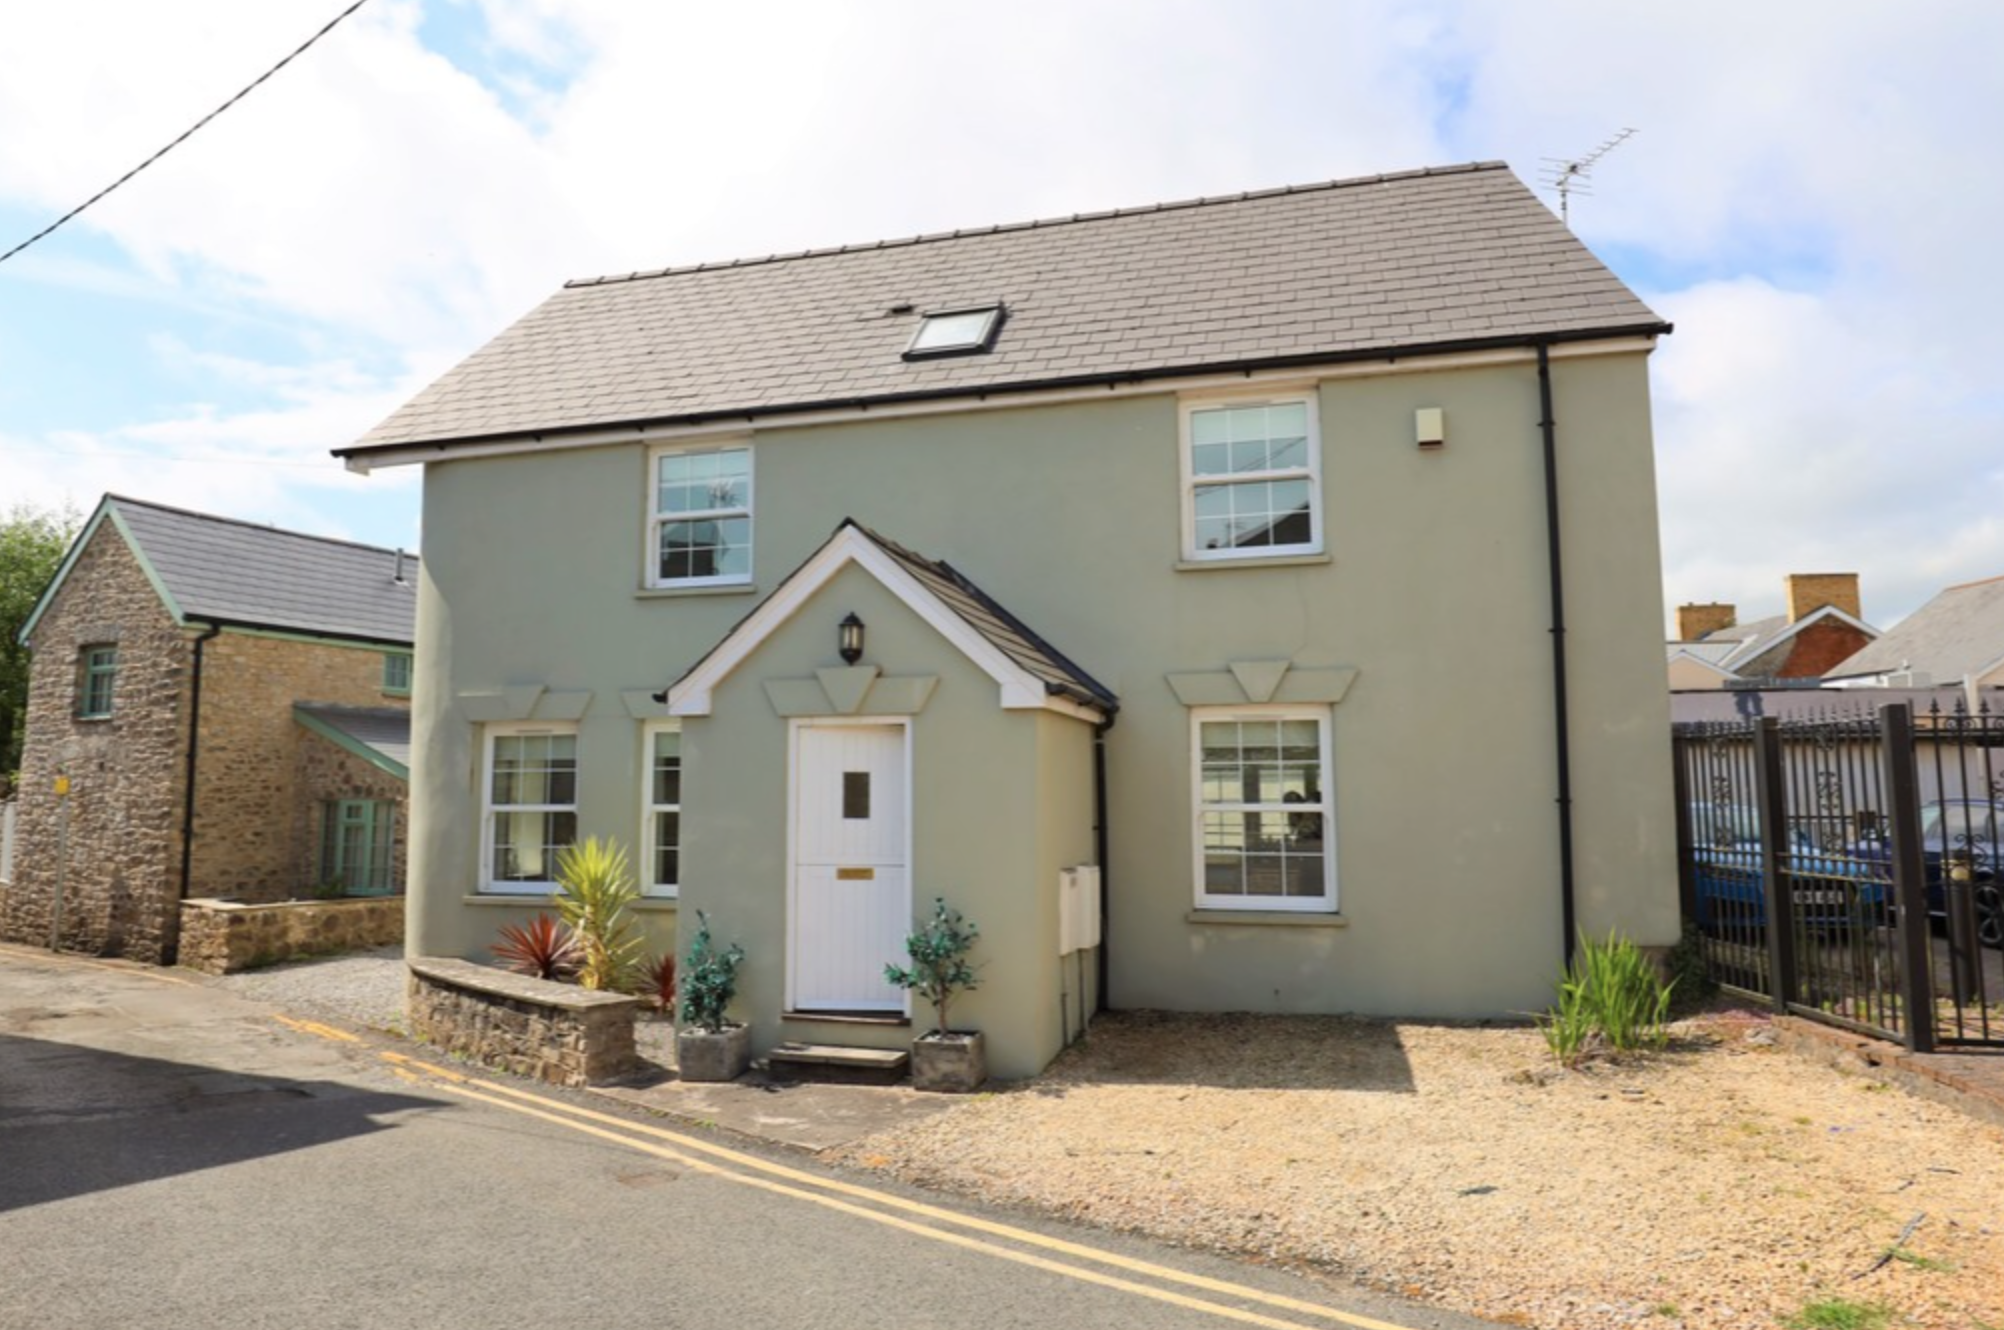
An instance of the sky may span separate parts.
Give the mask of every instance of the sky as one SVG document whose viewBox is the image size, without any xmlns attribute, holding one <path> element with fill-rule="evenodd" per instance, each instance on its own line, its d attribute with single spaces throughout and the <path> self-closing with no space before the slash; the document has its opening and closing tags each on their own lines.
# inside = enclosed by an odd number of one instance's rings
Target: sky
<svg viewBox="0 0 2004 1330">
<path fill-rule="evenodd" d="M 321 42 L 147 171 L 0 269 L 0 515 L 20 503 L 88 512 L 104 491 L 388 546 L 420 544 L 418 468 L 352 475 L 329 456 L 570 279 L 1465 161 L 1506 160 L 1527 183 L 1632 127 L 1571 202 L 1573 230 L 1676 328 L 1651 361 L 1666 602 L 1730 601 L 1746 620 L 1781 611 L 1785 573 L 1858 571 L 1867 620 L 1888 627 L 1944 586 L 2004 573 L 2004 173 L 1987 167 L 2004 114 L 2004 4 L 1765 0 L 1761 3 L 1431 0 L 1011 0 L 1011 4 L 840 0 L 371 0 Z M 57 6 L 0 0 L 0 251 L 28 237 L 186 129 L 334 17 L 347 0 L 86 0 Z"/>
</svg>

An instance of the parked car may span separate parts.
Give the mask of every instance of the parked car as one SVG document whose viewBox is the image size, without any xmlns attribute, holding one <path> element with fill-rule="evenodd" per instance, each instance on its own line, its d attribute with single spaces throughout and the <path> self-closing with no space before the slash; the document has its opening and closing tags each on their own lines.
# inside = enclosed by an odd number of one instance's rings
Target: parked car
<svg viewBox="0 0 2004 1330">
<path fill-rule="evenodd" d="M 1757 811 L 1748 805 L 1696 801 L 1690 808 L 1695 867 L 1697 921 L 1702 928 L 1728 922 L 1757 928 L 1766 924 L 1766 899 Z M 1889 894 L 1884 857 L 1819 847 L 1805 832 L 1792 826 L 1786 833 L 1786 870 L 1792 883 L 1792 901 L 1797 918 L 1804 926 L 1824 930 L 1874 926 L 1883 918 Z"/>
<path fill-rule="evenodd" d="M 1931 917 L 1946 919 L 1947 884 L 1966 875 L 1975 905 L 1977 935 L 1983 946 L 2004 949 L 2004 839 L 2004 802 L 1965 798 L 1929 801 L 1921 807 L 1920 829 L 1928 908 Z M 1859 842 L 1854 852 L 1877 863 L 1876 876 L 1890 880 L 1890 849 L 1883 836 Z"/>
</svg>

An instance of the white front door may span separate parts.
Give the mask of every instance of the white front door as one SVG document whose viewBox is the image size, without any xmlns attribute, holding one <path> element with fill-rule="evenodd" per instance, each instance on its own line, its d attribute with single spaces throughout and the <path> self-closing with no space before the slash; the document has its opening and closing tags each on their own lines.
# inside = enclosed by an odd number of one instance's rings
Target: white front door
<svg viewBox="0 0 2004 1330">
<path fill-rule="evenodd" d="M 911 927 L 906 788 L 907 730 L 901 725 L 802 724 L 795 729 L 793 836 L 794 871 L 790 952 L 793 1009 L 807 1011 L 904 1012 L 906 996 L 884 979 L 885 964 L 905 962 L 904 941 Z"/>
</svg>

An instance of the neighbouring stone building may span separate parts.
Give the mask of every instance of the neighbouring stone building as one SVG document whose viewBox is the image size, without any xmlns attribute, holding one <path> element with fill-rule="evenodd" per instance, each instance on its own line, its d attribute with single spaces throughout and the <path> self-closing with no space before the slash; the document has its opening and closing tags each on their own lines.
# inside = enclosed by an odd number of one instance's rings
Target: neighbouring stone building
<svg viewBox="0 0 2004 1330">
<path fill-rule="evenodd" d="M 255 903 L 322 896 L 401 894 L 416 557 L 106 495 L 77 539 L 21 634 L 33 655 L 10 890 L 0 905 L 0 938 L 158 963 L 176 960 L 183 901 L 213 897 Z"/>
</svg>

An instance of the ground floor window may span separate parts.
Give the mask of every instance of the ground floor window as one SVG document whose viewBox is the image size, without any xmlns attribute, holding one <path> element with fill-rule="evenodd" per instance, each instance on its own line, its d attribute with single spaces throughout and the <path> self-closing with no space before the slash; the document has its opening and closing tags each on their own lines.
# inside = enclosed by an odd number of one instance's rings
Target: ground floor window
<svg viewBox="0 0 2004 1330">
<path fill-rule="evenodd" d="M 681 735 L 677 721 L 650 725 L 645 732 L 646 789 L 644 815 L 646 846 L 644 892 L 648 896 L 673 897 L 679 893 L 680 813 L 682 774 Z"/>
<path fill-rule="evenodd" d="M 396 817 L 394 802 L 378 800 L 334 800 L 324 804 L 317 886 L 351 895 L 386 895 L 396 891 L 393 867 Z"/>
<path fill-rule="evenodd" d="M 1330 718 L 1327 708 L 1274 706 L 1196 710 L 1192 717 L 1195 756 L 1196 902 L 1199 908 L 1328 911 L 1336 909 L 1330 767 Z"/>
<path fill-rule="evenodd" d="M 488 732 L 484 789 L 484 891 L 544 895 L 554 891 L 556 854 L 577 840 L 577 737 L 574 727 L 540 726 L 495 726 Z"/>
</svg>

